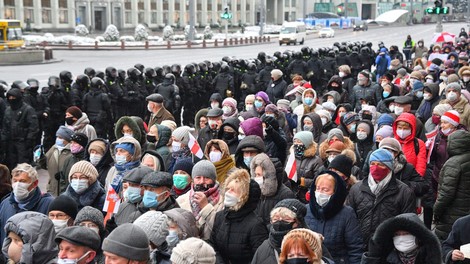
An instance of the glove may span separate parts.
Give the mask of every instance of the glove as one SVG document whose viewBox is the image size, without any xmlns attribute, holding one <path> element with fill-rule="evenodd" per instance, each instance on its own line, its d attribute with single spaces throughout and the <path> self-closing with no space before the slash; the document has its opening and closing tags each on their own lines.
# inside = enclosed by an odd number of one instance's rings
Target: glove
<svg viewBox="0 0 470 264">
<path fill-rule="evenodd" d="M 116 224 L 114 216 L 112 217 L 106 221 L 105 229 L 109 232 L 107 233 L 110 234 L 117 226 L 117 224 Z"/>
<path fill-rule="evenodd" d="M 306 76 L 309 80 L 314 74 L 314 72 L 313 71 L 309 71 Z"/>
<path fill-rule="evenodd" d="M 246 90 L 248 87 L 249 86 L 245 83 L 243 81 L 240 87 L 241 89 Z"/>
<path fill-rule="evenodd" d="M 368 252 L 368 256 L 371 257 L 380 257 L 382 253 L 383 249 L 381 244 L 380 246 L 380 241 L 375 241 L 372 236 L 372 238 L 369 241 Z"/>
</svg>

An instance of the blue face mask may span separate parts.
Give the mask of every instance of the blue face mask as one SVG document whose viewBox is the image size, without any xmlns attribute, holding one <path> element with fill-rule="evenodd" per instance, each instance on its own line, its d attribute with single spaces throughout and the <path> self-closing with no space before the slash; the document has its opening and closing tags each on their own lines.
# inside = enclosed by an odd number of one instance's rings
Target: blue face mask
<svg viewBox="0 0 470 264">
<path fill-rule="evenodd" d="M 121 165 L 125 164 L 127 161 L 127 157 L 124 155 L 116 155 L 115 159 L 116 163 L 116 164 Z"/>
<path fill-rule="evenodd" d="M 355 133 L 356 131 L 356 124 L 353 124 L 350 128 L 351 133 Z"/>
<path fill-rule="evenodd" d="M 61 147 L 65 147 L 64 140 L 59 138 L 56 138 L 55 144 L 57 145 L 55 146 Z"/>
<path fill-rule="evenodd" d="M 166 238 L 166 240 L 168 244 L 170 247 L 174 247 L 178 244 L 179 240 L 179 237 L 177 232 L 173 230 L 169 230 L 169 234 Z"/>
<path fill-rule="evenodd" d="M 253 158 L 254 157 L 248 156 L 250 157 L 243 157 L 243 160 L 246 166 L 249 167 L 250 167 L 251 162 Z"/>
<path fill-rule="evenodd" d="M 383 92 L 383 97 L 386 98 L 390 95 L 390 92 L 384 91 Z"/>
<path fill-rule="evenodd" d="M 262 103 L 262 102 L 256 100 L 254 103 L 255 108 L 257 109 L 261 108 L 263 104 Z"/>
<path fill-rule="evenodd" d="M 304 98 L 304 100 L 305 104 L 310 105 L 313 103 L 313 98 L 309 97 L 308 97 Z"/>
<path fill-rule="evenodd" d="M 141 193 L 141 189 L 139 187 L 135 187 L 129 186 L 126 191 L 126 195 L 129 203 L 136 203 L 140 201 L 142 197 L 140 193 Z"/>
<path fill-rule="evenodd" d="M 166 191 L 159 194 L 146 190 L 144 193 L 143 201 L 144 207 L 149 208 L 155 208 L 157 207 L 159 203 L 157 199 L 160 196 L 167 192 Z"/>
</svg>

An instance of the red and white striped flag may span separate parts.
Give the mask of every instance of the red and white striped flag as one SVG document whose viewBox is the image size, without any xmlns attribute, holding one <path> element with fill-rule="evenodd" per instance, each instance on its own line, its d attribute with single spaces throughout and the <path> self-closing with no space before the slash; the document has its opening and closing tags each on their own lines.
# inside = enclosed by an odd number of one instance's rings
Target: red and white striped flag
<svg viewBox="0 0 470 264">
<path fill-rule="evenodd" d="M 291 153 L 289 157 L 285 168 L 285 172 L 287 173 L 288 178 L 294 181 L 295 182 L 297 182 L 298 178 L 297 179 L 296 161 L 294 153 Z"/>
<path fill-rule="evenodd" d="M 189 133 L 189 141 L 188 145 L 192 153 L 197 157 L 201 159 L 203 158 L 203 152 L 197 141 L 191 133 Z"/>
</svg>

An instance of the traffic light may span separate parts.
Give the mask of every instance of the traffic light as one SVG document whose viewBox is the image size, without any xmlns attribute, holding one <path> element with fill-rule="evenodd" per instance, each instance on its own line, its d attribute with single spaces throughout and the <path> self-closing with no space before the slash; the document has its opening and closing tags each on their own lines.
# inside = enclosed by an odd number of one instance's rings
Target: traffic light
<svg viewBox="0 0 470 264">
<path fill-rule="evenodd" d="M 344 6 L 338 6 L 337 9 L 337 14 L 340 15 L 344 14 Z"/>
<path fill-rule="evenodd" d="M 436 0 L 434 3 L 436 8 L 439 8 L 437 7 L 442 8 L 442 1 L 440 0 Z"/>
<path fill-rule="evenodd" d="M 440 6 L 442 7 L 434 6 L 436 7 L 429 7 L 426 9 L 426 13 L 429 14 L 448 14 L 449 12 L 449 8 Z M 436 2 L 438 2 L 437 0 Z"/>
<path fill-rule="evenodd" d="M 225 7 L 224 8 L 224 13 L 221 14 L 221 18 L 223 19 L 227 19 L 227 20 L 232 18 L 232 14 L 229 11 L 229 7 L 227 6 Z"/>
</svg>

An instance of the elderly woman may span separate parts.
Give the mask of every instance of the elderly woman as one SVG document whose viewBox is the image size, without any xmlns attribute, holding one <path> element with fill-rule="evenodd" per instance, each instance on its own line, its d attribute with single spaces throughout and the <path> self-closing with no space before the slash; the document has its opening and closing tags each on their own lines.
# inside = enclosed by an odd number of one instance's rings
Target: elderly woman
<svg viewBox="0 0 470 264">
<path fill-rule="evenodd" d="M 86 161 L 81 161 L 74 164 L 71 169 L 68 177 L 70 183 L 63 195 L 69 196 L 71 198 L 77 203 L 79 210 L 86 206 L 91 206 L 102 211 L 106 195 L 105 191 L 101 185 L 97 180 L 98 172 L 94 166 L 90 162 Z"/>
<path fill-rule="evenodd" d="M 206 145 L 204 153 L 207 160 L 209 160 L 213 163 L 216 168 L 217 176 L 216 180 L 221 184 L 223 184 L 229 170 L 235 167 L 235 163 L 231 156 L 230 157 L 230 152 L 227 144 L 224 140 L 214 139 L 209 141 Z"/>
<path fill-rule="evenodd" d="M 315 199 L 310 199 L 307 211 L 306 221 L 310 229 L 321 234 L 325 237 L 324 241 L 325 245 L 331 252 L 333 259 L 336 263 L 360 263 L 362 252 L 362 241 L 359 226 L 355 212 L 351 207 L 344 205 L 347 194 L 346 185 L 345 181 L 336 173 L 332 171 L 327 171 L 316 177 L 314 185 L 312 184 L 310 192 Z"/>
<path fill-rule="evenodd" d="M 282 246 L 281 253 L 279 259 L 279 264 L 292 264 L 303 263 L 312 264 L 335 263 L 330 260 L 323 257 L 322 246 L 323 236 L 308 229 L 303 228 L 299 228 L 291 231 L 285 236 L 282 242 Z"/>
</svg>

